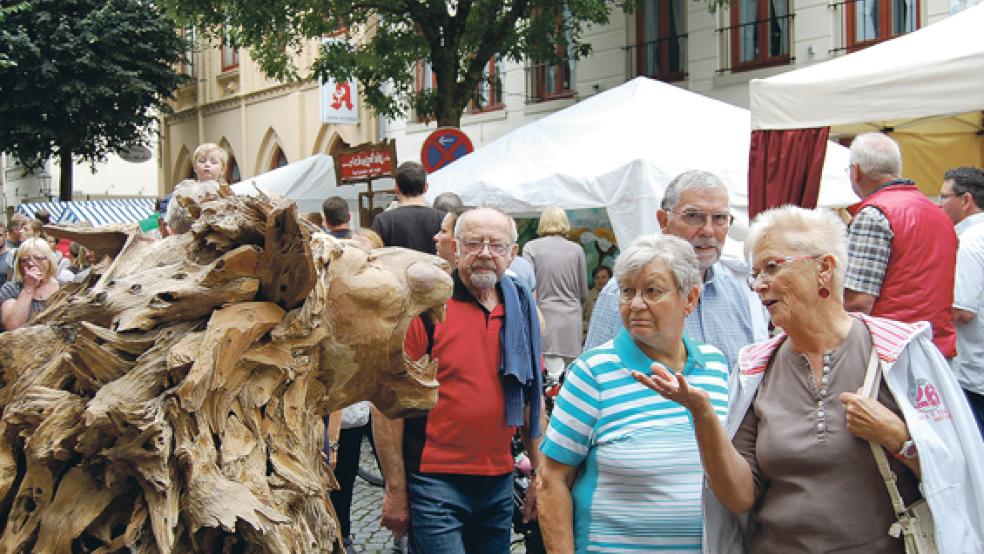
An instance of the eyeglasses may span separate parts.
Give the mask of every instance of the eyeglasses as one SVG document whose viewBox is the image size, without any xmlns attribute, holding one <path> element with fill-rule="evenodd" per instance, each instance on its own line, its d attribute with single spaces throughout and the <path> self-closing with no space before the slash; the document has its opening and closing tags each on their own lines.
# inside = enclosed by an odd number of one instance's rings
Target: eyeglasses
<svg viewBox="0 0 984 554">
<path fill-rule="evenodd" d="M 687 210 L 683 212 L 670 212 L 681 217 L 684 223 L 689 226 L 694 227 L 702 226 L 706 225 L 707 219 L 710 218 L 713 226 L 717 228 L 721 228 L 729 226 L 733 223 L 734 217 L 727 213 L 709 213 L 692 210 Z"/>
<path fill-rule="evenodd" d="M 940 192 L 939 196 L 941 201 L 945 200 L 949 198 L 960 196 L 960 194 L 952 193 L 948 194 Z"/>
<path fill-rule="evenodd" d="M 22 256 L 20 259 L 20 263 L 25 264 L 29 262 L 32 262 L 36 264 L 40 264 L 44 262 L 48 261 L 48 258 L 44 256 Z"/>
<path fill-rule="evenodd" d="M 768 281 L 772 280 L 785 264 L 801 260 L 812 259 L 819 259 L 822 255 L 802 255 L 800 256 L 791 256 L 774 258 L 765 262 L 761 269 L 756 269 L 753 267 L 746 279 L 749 287 L 754 289 L 760 277 L 765 277 Z"/>
<path fill-rule="evenodd" d="M 458 240 L 468 254 L 480 254 L 485 248 L 487 246 L 491 254 L 498 257 L 504 256 L 507 252 L 512 243 L 507 243 L 491 242 L 487 240 L 483 241 L 471 240 Z"/>
<path fill-rule="evenodd" d="M 620 302 L 623 304 L 632 304 L 637 296 L 641 295 L 643 301 L 647 304 L 655 304 L 666 295 L 669 291 L 656 287 L 646 287 L 640 290 L 630 287 L 623 287 L 620 291 Z"/>
</svg>

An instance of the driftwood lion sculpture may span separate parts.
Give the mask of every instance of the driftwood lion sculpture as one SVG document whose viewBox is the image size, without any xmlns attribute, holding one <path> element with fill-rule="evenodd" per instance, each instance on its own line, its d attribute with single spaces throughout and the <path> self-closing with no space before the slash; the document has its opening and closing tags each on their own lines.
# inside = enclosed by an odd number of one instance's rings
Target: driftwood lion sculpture
<svg viewBox="0 0 984 554">
<path fill-rule="evenodd" d="M 31 326 L 0 335 L 0 553 L 118 552 L 157 553 L 202 552 L 330 552 L 337 546 L 336 522 L 326 495 L 336 482 L 322 459 L 323 414 L 365 398 L 390 416 L 410 415 L 431 408 L 437 399 L 436 363 L 405 358 L 401 345 L 411 319 L 431 309 L 439 319 L 452 287 L 446 263 L 438 258 L 400 249 L 366 250 L 336 240 L 299 220 L 293 203 L 225 194 L 184 203 L 196 220 L 190 233 L 158 240 L 108 229 L 50 229 L 116 256 L 95 270 L 82 286 L 63 289 Z"/>
</svg>

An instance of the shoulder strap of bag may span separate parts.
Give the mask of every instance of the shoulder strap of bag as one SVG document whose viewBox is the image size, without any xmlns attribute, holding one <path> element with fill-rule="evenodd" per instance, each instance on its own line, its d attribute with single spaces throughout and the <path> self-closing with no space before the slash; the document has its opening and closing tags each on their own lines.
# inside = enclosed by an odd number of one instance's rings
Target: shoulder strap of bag
<svg viewBox="0 0 984 554">
<path fill-rule="evenodd" d="M 906 511 L 904 502 L 899 492 L 895 474 L 891 471 L 887 457 L 882 446 L 874 442 L 869 441 L 869 445 L 892 502 L 893 509 L 897 516 L 905 515 Z M 876 349 L 873 343 L 862 390 L 864 394 L 876 400 L 881 381 L 881 364 Z"/>
</svg>

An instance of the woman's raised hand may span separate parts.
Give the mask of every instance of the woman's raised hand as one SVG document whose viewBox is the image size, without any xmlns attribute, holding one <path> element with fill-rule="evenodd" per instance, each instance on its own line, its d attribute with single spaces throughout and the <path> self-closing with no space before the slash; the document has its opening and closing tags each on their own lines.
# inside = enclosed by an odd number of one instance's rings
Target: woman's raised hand
<svg viewBox="0 0 984 554">
<path fill-rule="evenodd" d="M 681 373 L 672 373 L 664 365 L 657 363 L 651 365 L 652 375 L 646 375 L 638 371 L 631 371 L 632 376 L 639 382 L 658 393 L 665 398 L 677 402 L 692 411 L 702 403 L 710 401 L 707 392 L 699 388 L 691 389 Z"/>
</svg>

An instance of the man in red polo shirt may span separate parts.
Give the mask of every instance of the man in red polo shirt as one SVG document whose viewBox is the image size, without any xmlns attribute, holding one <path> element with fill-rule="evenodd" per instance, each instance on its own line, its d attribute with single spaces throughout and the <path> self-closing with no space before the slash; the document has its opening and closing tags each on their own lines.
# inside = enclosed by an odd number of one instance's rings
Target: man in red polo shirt
<svg viewBox="0 0 984 554">
<path fill-rule="evenodd" d="M 957 239 L 951 222 L 941 208 L 927 199 L 910 180 L 900 179 L 902 165 L 900 149 L 895 141 L 882 133 L 866 133 L 857 136 L 850 146 L 850 176 L 854 191 L 864 200 L 848 231 L 848 261 L 845 281 L 845 307 L 849 310 L 906 322 L 928 321 L 932 326 L 934 343 L 947 359 L 956 355 L 956 335 L 951 312 L 956 261 Z"/>
<path fill-rule="evenodd" d="M 536 452 L 529 438 L 539 436 L 539 335 L 535 307 L 529 292 L 503 276 L 516 252 L 516 225 L 509 216 L 488 207 L 462 213 L 456 224 L 454 248 L 457 254 L 453 296 L 448 302 L 445 322 L 435 324 L 432 339 L 419 319 L 409 329 L 404 347 L 410 357 L 417 360 L 429 350 L 439 361 L 437 379 L 440 384 L 438 402 L 426 417 L 377 423 L 375 440 L 386 482 L 382 523 L 399 535 L 408 530 L 413 551 L 418 554 L 509 552 L 513 490 L 511 440 L 517 426 L 523 426 L 528 452 Z M 527 507 L 535 510 L 535 487 L 528 487 Z M 539 456 L 533 455 L 531 462 L 536 469 Z"/>
</svg>

